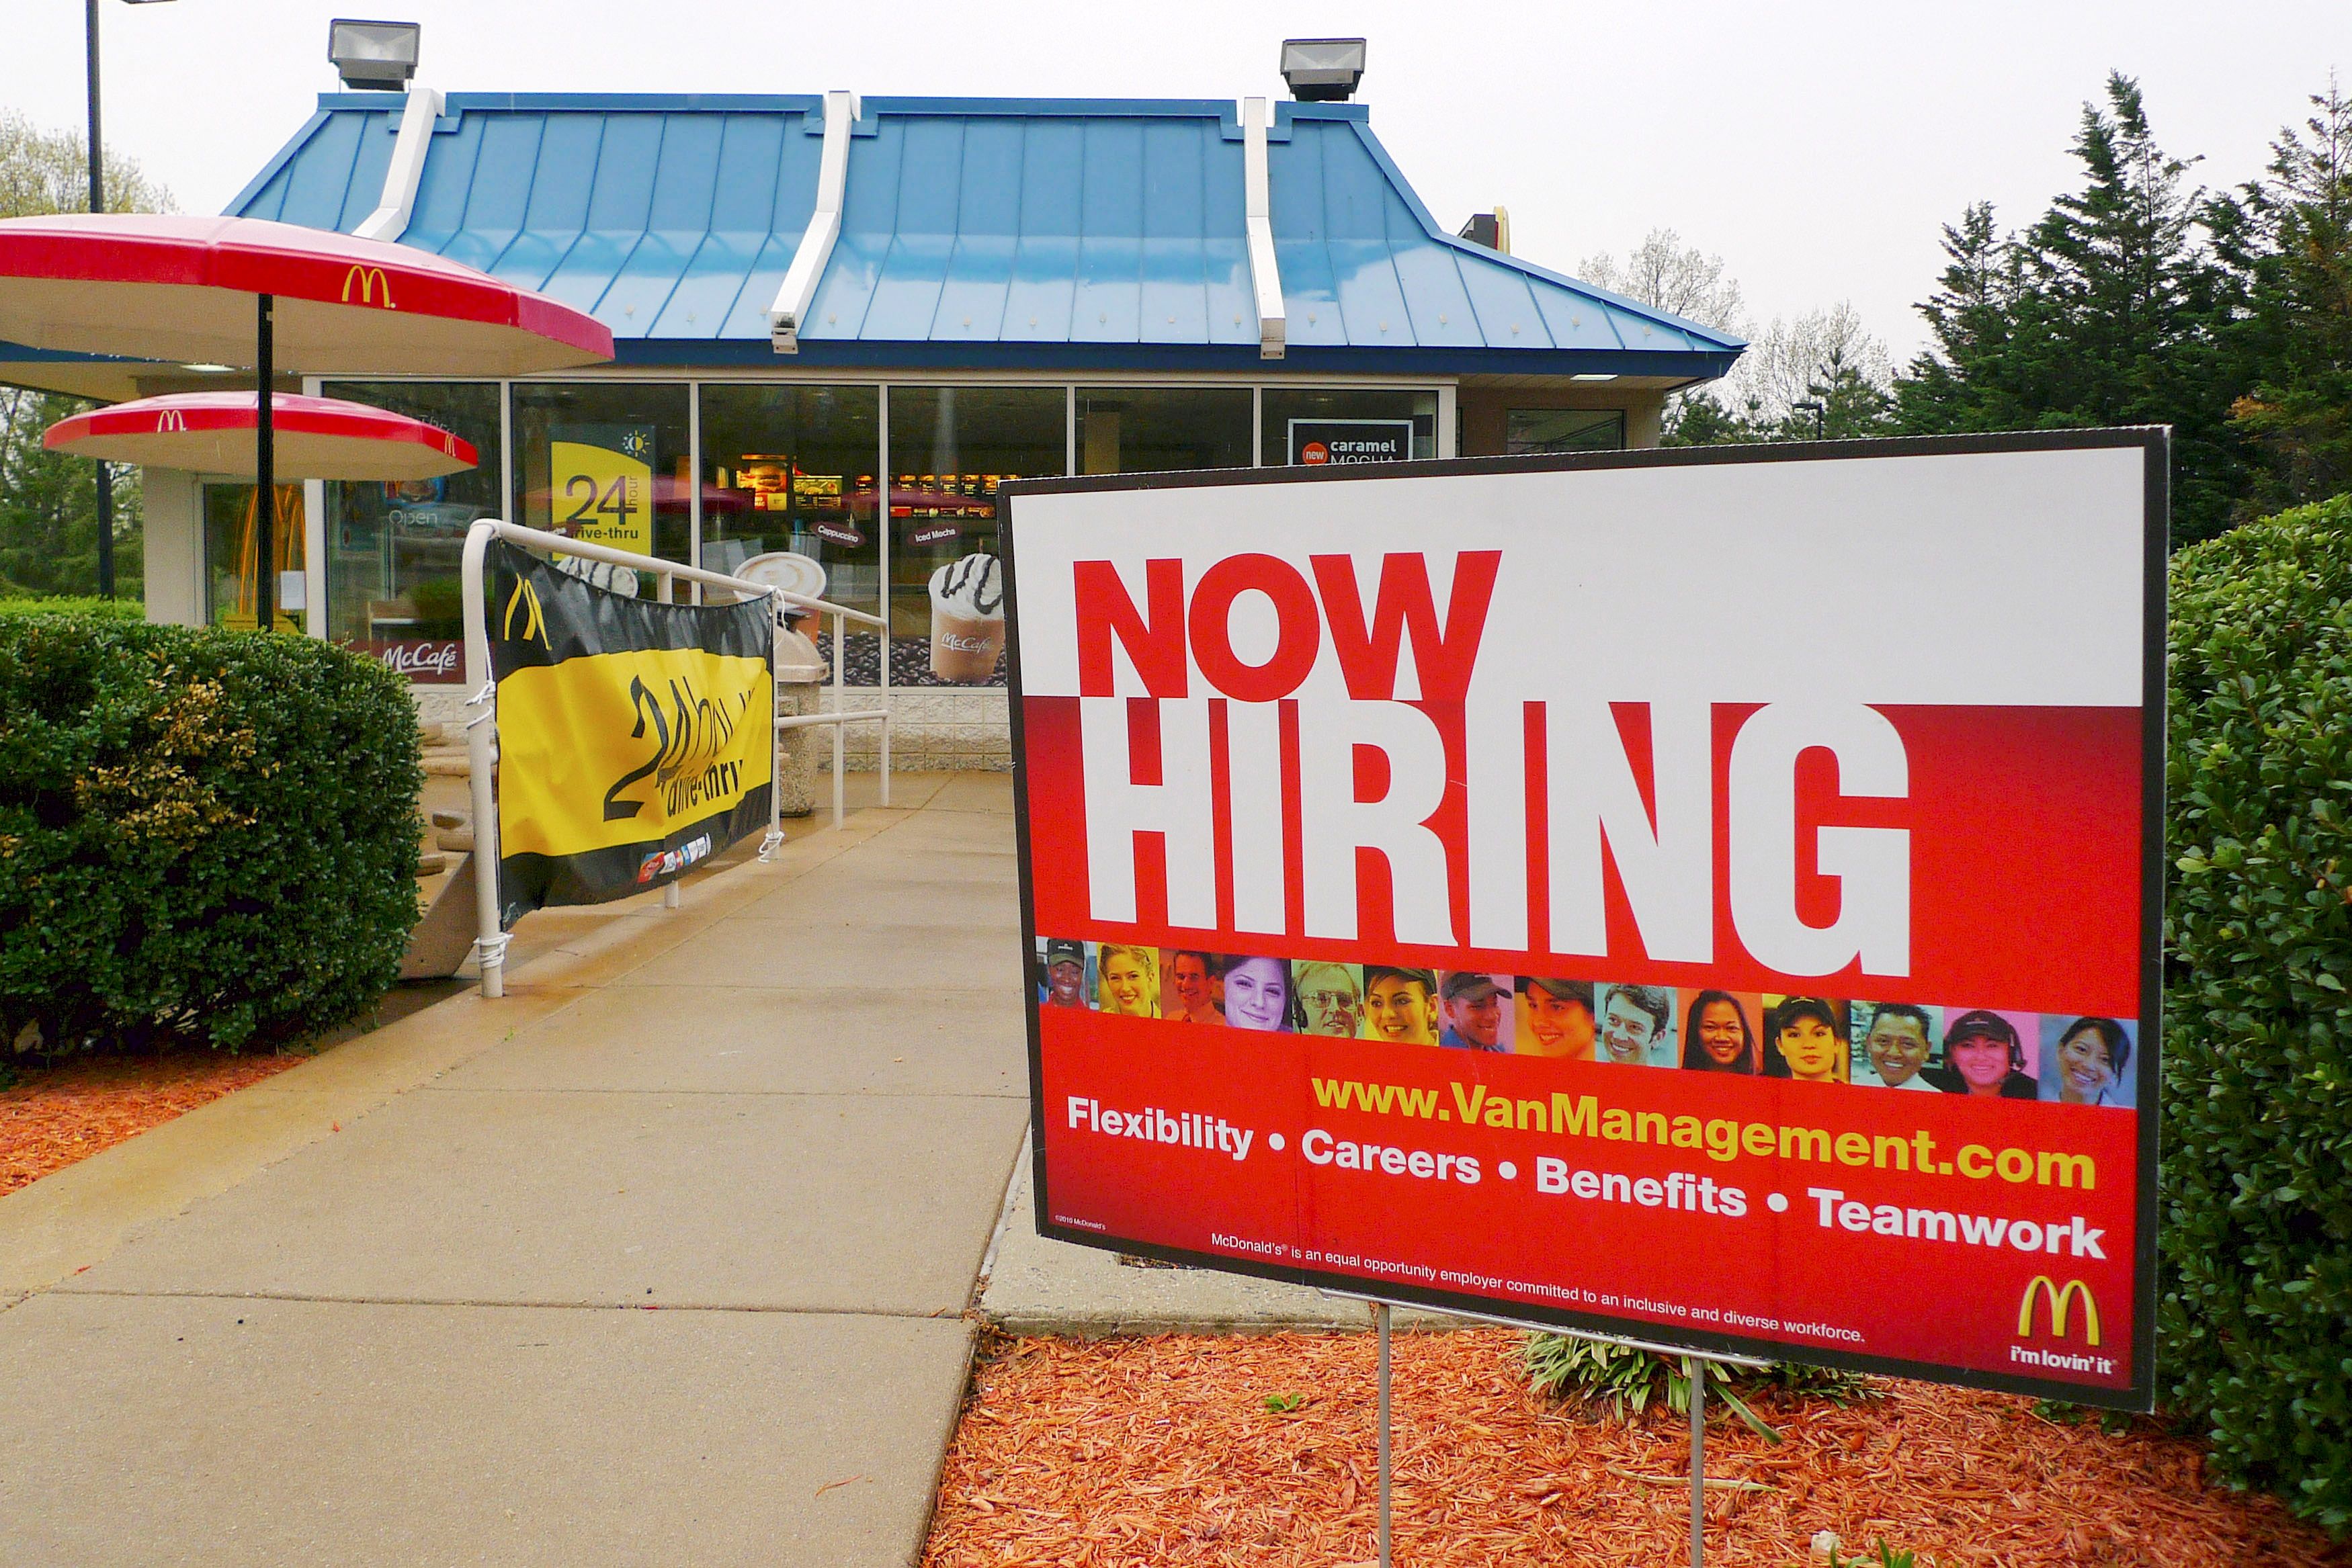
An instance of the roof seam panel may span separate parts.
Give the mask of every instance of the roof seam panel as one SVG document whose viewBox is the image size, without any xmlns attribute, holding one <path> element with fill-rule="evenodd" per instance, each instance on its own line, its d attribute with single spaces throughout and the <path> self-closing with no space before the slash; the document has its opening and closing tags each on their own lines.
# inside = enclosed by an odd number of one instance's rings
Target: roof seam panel
<svg viewBox="0 0 2352 1568">
<path fill-rule="evenodd" d="M 225 208 L 223 215 L 247 215 L 247 209 L 331 118 L 323 109 L 313 113 L 309 119 Z"/>
<path fill-rule="evenodd" d="M 1255 349 L 1255 336 L 1225 320 L 1250 308 L 1244 157 L 1238 99 L 865 99 L 840 237 L 810 302 L 809 363 L 982 354 L 1129 353 L 1139 365 Z M 751 351 L 760 296 L 804 230 L 821 95 L 451 94 L 426 162 L 437 200 L 417 199 L 415 241 L 606 316 L 634 340 Z M 1381 364 L 1423 371 L 1630 373 L 1712 376 L 1744 347 L 1737 339 L 1446 234 L 1371 131 L 1365 106 L 1277 104 L 1270 132 L 1275 236 L 1294 373 Z M 340 225 L 356 207 L 388 101 L 383 95 L 324 95 L 320 110 L 239 195 L 239 209 Z"/>
<path fill-rule="evenodd" d="M 653 207 L 657 197 L 664 148 L 667 145 L 670 116 L 665 112 L 656 118 L 656 130 L 648 163 L 644 201 L 645 212 L 635 236 L 625 252 L 613 262 L 610 274 L 599 297 L 599 305 L 611 297 L 627 277 L 630 261 L 646 247 L 652 236 Z M 657 316 L 657 312 L 648 312 L 647 328 Z M 633 326 L 636 323 L 634 308 L 627 318 Z"/>
<path fill-rule="evenodd" d="M 1502 267 L 1667 323 L 1725 348 L 1744 347 L 1744 340 L 1605 290 L 1509 255 L 1491 251 L 1443 231 L 1365 120 L 1353 124 L 1359 138 L 1370 152 L 1394 187 L 1404 193 L 1429 237 L 1442 245 L 1463 252 L 1480 264 Z"/>
</svg>

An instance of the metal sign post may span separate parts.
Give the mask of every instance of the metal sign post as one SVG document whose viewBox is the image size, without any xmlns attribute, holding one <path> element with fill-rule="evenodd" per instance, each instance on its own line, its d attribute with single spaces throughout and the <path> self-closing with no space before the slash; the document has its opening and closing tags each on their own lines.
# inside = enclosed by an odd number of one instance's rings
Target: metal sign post
<svg viewBox="0 0 2352 1568">
<path fill-rule="evenodd" d="M 1375 1305 L 1378 1338 L 1378 1515 L 1377 1534 L 1379 1568 L 1391 1568 L 1391 1308 L 1383 1301 Z"/>
<path fill-rule="evenodd" d="M 1685 1368 L 1690 1382 L 1690 1451 L 1691 1568 L 1702 1568 L 1704 1553 L 1704 1447 L 1706 1365 L 1699 1357 L 1690 1356 L 1685 1358 Z"/>
<path fill-rule="evenodd" d="M 1690 1425 L 1691 1566 L 1704 1568 L 1704 1437 L 1706 1370 L 1713 1364 L 1758 1369 L 1770 1365 L 1769 1362 L 1745 1356 L 1693 1353 L 1678 1347 L 1616 1336 L 1580 1332 L 1496 1315 L 1437 1309 L 1465 1320 L 1642 1350 L 1681 1360 L 1691 1384 Z M 1377 1402 L 1378 1415 L 1378 1563 L 1381 1568 L 1391 1568 L 1391 1304 L 1381 1298 L 1325 1289 L 1321 1293 L 1327 1298 L 1362 1301 L 1373 1309 L 1378 1342 Z"/>
</svg>

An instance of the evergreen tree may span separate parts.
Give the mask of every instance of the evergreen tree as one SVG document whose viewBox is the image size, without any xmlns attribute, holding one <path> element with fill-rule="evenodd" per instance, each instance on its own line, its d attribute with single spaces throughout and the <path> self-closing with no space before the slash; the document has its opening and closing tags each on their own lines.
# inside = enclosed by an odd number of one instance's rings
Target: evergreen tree
<svg viewBox="0 0 2352 1568">
<path fill-rule="evenodd" d="M 1712 388 L 1677 393 L 1668 401 L 1660 442 L 1661 446 L 1696 446 L 1756 442 L 1770 439 L 1758 417 L 1754 399 L 1747 399 L 1743 408 L 1734 409 Z"/>
<path fill-rule="evenodd" d="M 2262 457 L 2242 510 L 2252 516 L 2327 497 L 2352 487 L 2352 103 L 2332 78 L 2327 91 L 2309 99 L 2315 111 L 2301 131 L 2288 127 L 2273 143 L 2268 178 L 2249 183 L 2238 197 L 2217 200 L 2210 216 L 2218 249 L 2238 285 L 2243 305 L 2238 342 L 2253 372 L 2232 410 L 2232 425 L 2251 439 Z"/>
<path fill-rule="evenodd" d="M 1958 225 L 1944 225 L 1942 246 L 1948 260 L 1937 292 L 1916 308 L 1927 321 L 1937 348 L 1916 357 L 1895 386 L 1897 425 L 1904 434 L 1941 434 L 2014 428 L 2020 414 L 1990 366 L 2010 350 L 2021 290 L 2017 275 L 2017 248 L 1997 234 L 1993 205 L 1979 201 L 1966 209 Z"/>
<path fill-rule="evenodd" d="M 2163 152 L 2151 131 L 2137 83 L 2117 72 L 2107 78 L 2105 107 L 2086 103 L 2073 151 L 2087 176 L 2082 190 L 2061 196 L 2024 235 L 1996 240 L 1989 207 L 1974 206 L 1945 235 L 1948 263 L 1937 295 L 1923 306 L 1939 350 L 1915 361 L 1896 396 L 1904 427 L 1917 433 L 2166 423 L 2174 427 L 2173 534 L 2184 543 L 2226 528 L 2245 479 L 2242 436 L 2229 424 L 2237 380 L 2229 341 L 2234 293 L 2200 230 L 2203 194 L 2185 183 L 2192 163 Z"/>
</svg>

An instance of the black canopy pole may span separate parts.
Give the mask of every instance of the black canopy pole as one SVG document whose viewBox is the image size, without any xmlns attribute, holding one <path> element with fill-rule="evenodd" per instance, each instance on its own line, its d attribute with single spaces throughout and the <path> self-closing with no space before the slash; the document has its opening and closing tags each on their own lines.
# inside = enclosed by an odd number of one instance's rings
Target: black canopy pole
<svg viewBox="0 0 2352 1568">
<path fill-rule="evenodd" d="M 104 213 L 103 164 L 100 128 L 100 68 L 98 0 L 86 0 L 86 19 L 89 134 L 88 139 L 89 210 L 93 214 Z M 110 600 L 116 596 L 112 538 L 113 512 L 110 467 L 100 458 L 95 469 L 95 517 L 97 532 L 97 572 L 100 595 Z"/>
<path fill-rule="evenodd" d="M 257 353 L 256 497 L 258 524 L 257 625 L 264 632 L 274 630 L 275 573 L 273 549 L 277 513 L 274 454 L 274 297 L 266 293 L 258 296 Z"/>
</svg>

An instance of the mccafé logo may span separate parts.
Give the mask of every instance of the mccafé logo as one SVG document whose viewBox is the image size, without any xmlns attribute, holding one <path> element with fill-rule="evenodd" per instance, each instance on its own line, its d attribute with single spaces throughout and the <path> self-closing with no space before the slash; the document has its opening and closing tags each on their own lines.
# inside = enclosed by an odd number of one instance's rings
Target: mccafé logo
<svg viewBox="0 0 2352 1568">
<path fill-rule="evenodd" d="M 446 675 L 456 671 L 461 645 L 452 641 L 396 643 L 384 647 L 381 654 L 382 663 L 395 673 L 411 675 Z"/>
<path fill-rule="evenodd" d="M 355 288 L 359 295 L 359 302 L 364 305 L 375 305 L 377 293 L 382 292 L 382 308 L 388 309 L 395 308 L 386 275 L 382 267 L 354 264 L 347 273 L 341 294 L 342 302 L 352 303 Z"/>
<path fill-rule="evenodd" d="M 2048 1322 L 2051 1337 L 2063 1340 L 2068 1337 L 2070 1309 L 2079 1295 L 2082 1307 L 2085 1343 L 2094 1350 L 2102 1344 L 2100 1321 L 2095 1301 L 2087 1286 L 2080 1281 L 2070 1281 L 2061 1289 L 2049 1276 L 2035 1276 L 2027 1286 L 2021 1301 L 2016 1334 L 2021 1338 L 2032 1338 L 2037 1302 L 2048 1301 Z"/>
</svg>

